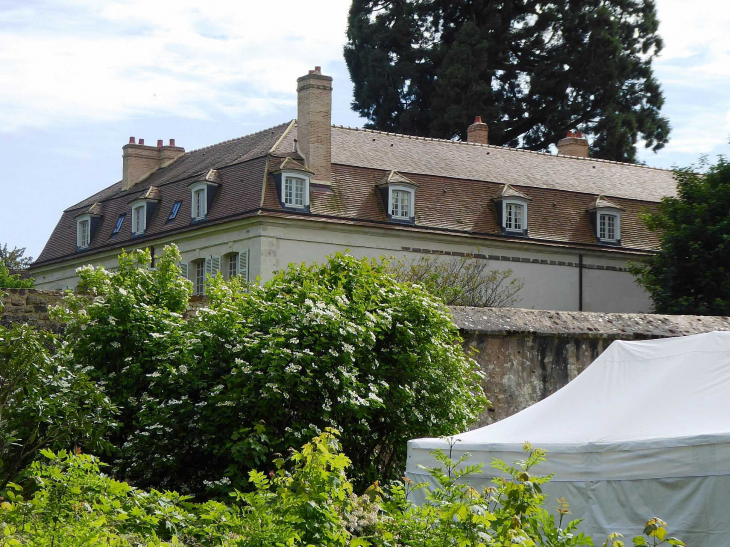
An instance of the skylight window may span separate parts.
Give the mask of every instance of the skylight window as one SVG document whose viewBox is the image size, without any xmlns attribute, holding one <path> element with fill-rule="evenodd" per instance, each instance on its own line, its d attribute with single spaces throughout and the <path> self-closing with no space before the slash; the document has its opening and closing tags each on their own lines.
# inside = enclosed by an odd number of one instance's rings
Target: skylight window
<svg viewBox="0 0 730 547">
<path fill-rule="evenodd" d="M 179 201 L 174 203 L 170 214 L 168 218 L 168 221 L 175 219 L 178 213 L 182 203 L 182 201 Z"/>
<path fill-rule="evenodd" d="M 112 235 L 114 235 L 118 233 L 119 232 L 126 217 L 126 213 L 122 213 L 124 214 L 120 214 L 118 218 L 115 226 L 113 230 Z"/>
</svg>

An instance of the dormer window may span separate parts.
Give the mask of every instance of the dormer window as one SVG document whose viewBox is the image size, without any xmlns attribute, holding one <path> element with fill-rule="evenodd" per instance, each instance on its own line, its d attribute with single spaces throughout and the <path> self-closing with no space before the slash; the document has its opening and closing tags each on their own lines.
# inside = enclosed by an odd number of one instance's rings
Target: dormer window
<svg viewBox="0 0 730 547">
<path fill-rule="evenodd" d="M 389 220 L 401 223 L 415 224 L 415 195 L 418 185 L 414 182 L 406 177 L 395 171 L 391 171 L 378 183 Z"/>
<path fill-rule="evenodd" d="M 530 198 L 507 184 L 500 191 L 494 199 L 498 222 L 504 235 L 528 236 L 528 209 Z"/>
<path fill-rule="evenodd" d="M 621 216 L 624 211 L 624 209 L 600 195 L 588 210 L 598 243 L 609 245 L 621 245 Z"/>
<path fill-rule="evenodd" d="M 289 207 L 302 208 L 305 206 L 305 199 L 304 199 L 307 182 L 305 178 L 294 176 L 286 176 L 284 184 L 284 205 Z"/>
<path fill-rule="evenodd" d="M 102 207 L 100 203 L 96 203 L 88 209 L 83 211 L 76 215 L 77 231 L 76 245 L 78 250 L 84 250 L 89 247 L 100 222 Z"/>
<path fill-rule="evenodd" d="M 218 171 L 211 169 L 206 175 L 204 179 L 195 181 L 188 186 L 191 191 L 191 222 L 198 222 L 206 220 L 212 203 L 216 195 L 220 185 L 220 179 Z"/>
<path fill-rule="evenodd" d="M 505 214 L 505 230 L 510 231 L 522 232 L 526 224 L 525 219 L 526 206 L 521 203 L 513 202 L 505 202 L 504 206 Z"/>
<path fill-rule="evenodd" d="M 144 233 L 146 229 L 146 203 L 142 203 L 133 207 L 132 212 L 132 233 L 135 235 L 140 235 Z"/>
<path fill-rule="evenodd" d="M 194 190 L 192 195 L 193 197 L 192 217 L 196 220 L 200 220 L 204 219 L 207 214 L 207 187 L 204 187 Z"/>
<path fill-rule="evenodd" d="M 277 194 L 282 208 L 304 212 L 310 212 L 310 180 L 313 172 L 305 166 L 292 158 L 286 157 L 278 168 L 272 171 L 276 187 Z"/>
<path fill-rule="evenodd" d="M 77 246 L 80 248 L 85 248 L 89 246 L 90 242 L 90 219 L 87 218 L 78 220 L 77 227 Z"/>
</svg>

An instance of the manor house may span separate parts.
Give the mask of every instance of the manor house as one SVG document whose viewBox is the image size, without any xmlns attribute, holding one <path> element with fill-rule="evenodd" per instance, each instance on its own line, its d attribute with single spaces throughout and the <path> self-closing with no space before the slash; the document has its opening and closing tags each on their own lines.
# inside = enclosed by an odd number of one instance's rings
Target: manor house
<svg viewBox="0 0 730 547">
<path fill-rule="evenodd" d="M 641 222 L 639 213 L 653 209 L 664 196 L 674 196 L 677 188 L 671 171 L 589 158 L 588 140 L 573 131 L 557 143 L 558 155 L 488 145 L 488 124 L 477 117 L 464 142 L 425 138 L 331 125 L 332 80 L 317 68 L 297 80 L 298 106 L 297 119 L 250 135 L 188 152 L 171 140 L 150 145 L 133 137 L 123 147 L 122 179 L 66 210 L 31 270 L 39 289 L 75 288 L 77 268 L 88 263 L 114 268 L 119 251 L 147 247 L 158 255 L 166 244 L 175 243 L 181 249 L 183 272 L 193 281 L 196 293 L 203 293 L 205 276 L 218 272 L 265 280 L 289 263 L 322 261 L 327 255 L 348 249 L 354 256 L 412 258 L 433 254 L 446 261 L 470 253 L 490 262 L 490 268 L 511 269 L 524 283 L 517 306 L 525 308 L 617 312 L 649 312 L 652 303 L 627 269 L 628 262 L 640 260 L 655 251 L 659 241 Z"/>
</svg>

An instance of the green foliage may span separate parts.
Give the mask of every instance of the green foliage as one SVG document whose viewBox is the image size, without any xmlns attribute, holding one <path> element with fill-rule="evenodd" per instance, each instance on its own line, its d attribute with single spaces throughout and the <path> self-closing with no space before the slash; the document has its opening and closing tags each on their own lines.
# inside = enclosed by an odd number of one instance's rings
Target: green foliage
<svg viewBox="0 0 730 547">
<path fill-rule="evenodd" d="M 33 263 L 33 258 L 24 256 L 26 248 L 21 248 L 15 247 L 11 250 L 9 248 L 7 242 L 3 245 L 0 245 L 0 264 L 4 265 L 7 270 L 21 270 L 26 269 Z"/>
<path fill-rule="evenodd" d="M 45 448 L 58 449 L 76 445 L 95 450 L 102 450 L 110 448 L 103 435 L 114 425 L 112 418 L 113 409 L 108 399 L 88 377 L 84 369 L 64 356 L 63 350 L 53 355 L 50 350 L 56 345 L 56 337 L 49 333 L 39 333 L 24 325 L 8 329 L 0 326 L 0 489 Z"/>
<path fill-rule="evenodd" d="M 369 121 L 368 126 L 380 130 L 430 137 L 466 139 L 467 126 L 480 114 L 489 125 L 489 143 L 545 150 L 566 135 L 567 130 L 578 129 L 595 136 L 592 145 L 592 156 L 619 161 L 636 161 L 636 144 L 640 135 L 655 152 L 667 143 L 670 129 L 668 120 L 659 114 L 665 99 L 653 72 L 651 63 L 662 47 L 654 1 L 648 0 L 567 1 L 509 0 L 490 1 L 460 0 L 382 2 L 378 0 L 353 0 L 348 21 L 348 41 L 344 53 L 354 87 L 353 109 Z"/>
<path fill-rule="evenodd" d="M 118 418 L 120 426 L 111 440 L 115 446 L 122 447 L 137 429 L 136 423 L 149 382 L 149 375 L 175 361 L 179 348 L 183 347 L 183 314 L 186 310 L 192 289 L 190 282 L 182 278 L 177 264 L 180 258 L 177 248 L 169 247 L 160 256 L 154 269 L 150 269 L 151 255 L 147 250 L 119 255 L 119 269 L 115 272 L 89 266 L 77 270 L 80 280 L 78 294 L 68 294 L 63 306 L 52 311 L 57 320 L 67 323 L 64 339 L 67 345 L 65 350 L 72 359 L 86 367 L 91 378 L 99 383 L 120 411 Z"/>
<path fill-rule="evenodd" d="M 410 260 L 403 259 L 389 263 L 391 273 L 397 281 L 417 284 L 444 301 L 447 305 L 485 307 L 509 307 L 520 301 L 518 294 L 525 284 L 523 279 L 512 278 L 513 270 L 490 270 L 488 260 L 478 258 L 472 255 L 466 255 L 458 258 L 441 259 L 431 256 L 422 257 Z"/>
<path fill-rule="evenodd" d="M 396 482 L 382 490 L 376 483 L 361 496 L 356 496 L 345 472 L 350 462 L 340 451 L 336 432 L 328 430 L 287 458 L 276 460 L 276 470 L 266 474 L 252 470 L 249 480 L 252 486 L 249 492 L 233 491 L 227 504 L 211 501 L 199 504 L 173 492 L 143 491 L 111 479 L 100 472 L 101 465 L 94 457 L 77 453 L 43 451 L 47 461 L 34 463 L 29 473 L 34 491 L 26 493 L 20 485 L 10 484 L 0 505 L 1 547 L 20 545 L 35 547 L 117 546 L 276 547 L 443 547 L 447 545 L 477 547 L 505 547 L 518 544 L 528 547 L 564 547 L 593 544 L 591 539 L 576 531 L 581 522 L 575 520 L 562 529 L 563 508 L 558 522 L 543 509 L 544 498 L 539 489 L 549 478 L 530 475 L 531 469 L 544 459 L 544 452 L 526 446 L 527 458 L 511 466 L 496 461 L 494 465 L 506 475 L 481 494 L 468 485 L 469 477 L 481 466 L 469 466 L 465 457 L 455 462 L 439 451 L 434 454 L 441 465 L 429 470 L 438 486 L 429 493 L 423 506 L 414 506 L 407 498 L 414 488 L 405 482 Z M 645 536 L 634 538 L 634 545 L 684 545 L 680 540 L 666 537 L 666 524 L 655 518 L 647 523 Z M 623 547 L 619 534 L 612 534 L 603 546 Z"/>
<path fill-rule="evenodd" d="M 12 276 L 6 266 L 0 261 L 0 289 L 5 288 L 34 288 L 34 279 L 32 278 L 21 279 L 20 274 L 13 274 Z"/>
<path fill-rule="evenodd" d="M 443 304 L 418 287 L 397 283 L 384 265 L 337 254 L 322 265 L 290 267 L 262 286 L 218 279 L 208 284 L 209 305 L 187 322 L 181 316 L 190 286 L 177 277 L 177 249 L 166 248 L 155 271 L 146 270 L 147 254 L 122 255 L 118 272 L 87 268 L 79 272 L 82 287 L 93 292 L 93 298 L 70 295 L 65 305 L 70 351 L 81 364 L 91 367 L 121 411 L 122 426 L 115 442 L 121 448 L 114 469 L 137 484 L 201 493 L 206 487 L 219 494 L 231 486 L 247 487 L 249 469 L 270 470 L 276 458 L 328 428 L 340 429 L 345 453 L 352 459 L 358 489 L 377 479 L 393 479 L 405 463 L 405 437 L 450 435 L 465 428 L 479 416 L 485 405 L 478 364 L 464 355 L 459 334 Z"/>
<path fill-rule="evenodd" d="M 710 165 L 705 174 L 697 174 L 690 168 L 678 170 L 675 175 L 678 193 L 677 197 L 664 198 L 655 213 L 647 214 L 644 218 L 649 228 L 658 234 L 661 242 L 660 251 L 644 263 L 632 265 L 632 270 L 638 281 L 651 294 L 656 312 L 674 314 L 730 315 L 730 206 L 730 163 L 721 156 L 716 165 Z"/>
</svg>

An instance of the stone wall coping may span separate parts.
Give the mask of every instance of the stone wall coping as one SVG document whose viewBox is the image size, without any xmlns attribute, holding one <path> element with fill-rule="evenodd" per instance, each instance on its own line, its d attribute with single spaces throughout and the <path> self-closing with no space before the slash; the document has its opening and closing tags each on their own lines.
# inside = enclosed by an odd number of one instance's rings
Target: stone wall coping
<svg viewBox="0 0 730 547">
<path fill-rule="evenodd" d="M 612 313 L 538 310 L 513 308 L 494 308 L 450 307 L 456 325 L 463 332 L 507 335 L 518 334 L 526 334 L 579 337 L 600 337 L 622 339 L 639 339 L 684 336 L 714 331 L 730 331 L 730 317 L 717 317 L 713 316 Z"/>
</svg>

